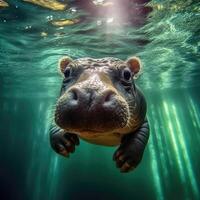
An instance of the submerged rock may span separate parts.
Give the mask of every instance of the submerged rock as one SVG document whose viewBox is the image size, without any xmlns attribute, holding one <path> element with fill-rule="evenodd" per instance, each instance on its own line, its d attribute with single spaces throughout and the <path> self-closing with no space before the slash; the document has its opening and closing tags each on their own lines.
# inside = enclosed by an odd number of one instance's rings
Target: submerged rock
<svg viewBox="0 0 200 200">
<path fill-rule="evenodd" d="M 67 4 L 64 4 L 59 2 L 55 0 L 24 0 L 22 1 L 27 2 L 38 5 L 42 7 L 47 8 L 53 10 L 65 10 L 67 6 Z"/>
<path fill-rule="evenodd" d="M 46 32 L 41 32 L 41 36 L 44 37 L 48 36 L 48 33 Z"/>
<path fill-rule="evenodd" d="M 66 26 L 75 24 L 79 22 L 81 20 L 77 19 L 62 19 L 58 20 L 55 20 L 51 21 L 51 24 L 55 26 Z"/>
<path fill-rule="evenodd" d="M 2 0 L 0 0 L 0 8 L 9 7 L 8 3 Z"/>
</svg>

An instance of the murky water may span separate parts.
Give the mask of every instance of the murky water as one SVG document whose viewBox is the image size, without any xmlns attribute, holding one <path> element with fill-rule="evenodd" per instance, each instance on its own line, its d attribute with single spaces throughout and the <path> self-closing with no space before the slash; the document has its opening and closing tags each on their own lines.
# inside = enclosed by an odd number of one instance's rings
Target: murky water
<svg viewBox="0 0 200 200">
<path fill-rule="evenodd" d="M 61 1 L 53 10 L 27 2 L 8 0 L 8 7 L 0 7 L 0 194 L 0 199 L 30 200 L 53 199 L 132 199 L 200 199 L 200 158 L 199 154 L 200 134 L 200 65 L 200 39 L 200 5 L 199 1 L 162 0 L 152 1 L 147 5 L 142 5 L 126 1 L 122 4 L 115 0 L 116 5 L 111 1 L 95 1 L 91 8 L 89 1 Z M 59 94 L 62 79 L 57 70 L 58 59 L 65 54 L 75 58 L 89 56 L 97 58 L 107 56 L 113 56 L 124 59 L 132 55 L 138 55 L 143 61 L 143 71 L 137 82 L 145 94 L 148 104 L 148 116 L 151 128 L 151 136 L 144 155 L 142 162 L 136 170 L 127 174 L 120 174 L 111 158 L 116 148 L 97 146 L 82 141 L 76 152 L 67 159 L 56 154 L 50 147 L 49 142 L 48 131 L 52 117 L 52 109 Z M 68 3 L 68 8 L 62 7 Z"/>
</svg>

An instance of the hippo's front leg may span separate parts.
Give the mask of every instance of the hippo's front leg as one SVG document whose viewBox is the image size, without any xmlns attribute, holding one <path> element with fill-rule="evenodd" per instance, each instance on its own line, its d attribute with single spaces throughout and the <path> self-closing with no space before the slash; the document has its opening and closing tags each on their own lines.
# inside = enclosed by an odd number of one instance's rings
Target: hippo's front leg
<svg viewBox="0 0 200 200">
<path fill-rule="evenodd" d="M 50 142 L 51 146 L 57 153 L 62 155 L 66 157 L 69 156 L 69 153 L 73 153 L 75 150 L 75 145 L 79 145 L 79 140 L 78 136 L 74 134 L 68 133 L 64 130 L 55 125 L 53 125 L 50 130 Z"/>
<path fill-rule="evenodd" d="M 139 164 L 142 159 L 143 153 L 146 145 L 148 141 L 149 135 L 149 125 L 147 120 L 145 120 L 141 127 L 135 132 L 124 136 L 122 139 L 121 145 L 120 146 L 116 151 L 114 154 L 113 158 L 116 162 L 116 166 L 119 168 L 121 172 L 127 172 L 135 168 Z"/>
</svg>

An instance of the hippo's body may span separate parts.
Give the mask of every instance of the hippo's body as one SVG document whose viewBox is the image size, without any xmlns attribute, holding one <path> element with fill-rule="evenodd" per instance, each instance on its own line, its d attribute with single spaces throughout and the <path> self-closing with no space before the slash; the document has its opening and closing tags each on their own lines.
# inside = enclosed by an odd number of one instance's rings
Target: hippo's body
<svg viewBox="0 0 200 200">
<path fill-rule="evenodd" d="M 83 139 L 91 143 L 100 145 L 113 146 L 120 145 L 113 157 L 121 171 L 125 172 L 129 171 L 137 166 L 141 160 L 147 142 L 149 137 L 149 128 L 146 116 L 146 102 L 144 97 L 133 81 L 133 77 L 137 76 L 140 69 L 140 62 L 138 58 L 133 57 L 125 61 L 115 58 L 108 57 L 100 59 L 84 58 L 73 60 L 67 56 L 60 60 L 60 71 L 64 74 L 64 78 L 60 97 L 57 102 L 55 114 L 55 122 L 50 131 L 50 141 L 54 150 L 62 155 L 67 156 L 75 150 L 75 145 L 79 145 L 79 138 Z"/>
</svg>

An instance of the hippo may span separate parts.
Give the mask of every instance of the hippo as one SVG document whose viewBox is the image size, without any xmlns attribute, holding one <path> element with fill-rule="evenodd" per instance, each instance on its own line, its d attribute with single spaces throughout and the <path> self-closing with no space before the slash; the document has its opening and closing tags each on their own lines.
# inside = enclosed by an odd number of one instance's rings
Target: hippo
<svg viewBox="0 0 200 200">
<path fill-rule="evenodd" d="M 50 143 L 52 148 L 60 155 L 67 157 L 75 151 L 80 139 L 97 145 L 110 146 L 118 146 L 112 158 L 116 163 L 117 168 L 122 172 L 128 172 L 136 168 L 141 161 L 143 156 L 144 150 L 148 141 L 150 132 L 149 125 L 146 115 L 147 109 L 147 104 L 144 95 L 135 83 L 136 79 L 140 73 L 141 67 L 141 60 L 137 57 L 133 56 L 124 61 L 120 59 L 111 57 L 99 58 L 98 59 L 87 57 L 83 58 L 73 59 L 65 55 L 59 62 L 59 69 L 63 77 L 63 80 L 59 97 L 56 104 L 54 116 L 54 121 L 51 126 L 50 131 Z"/>
</svg>

